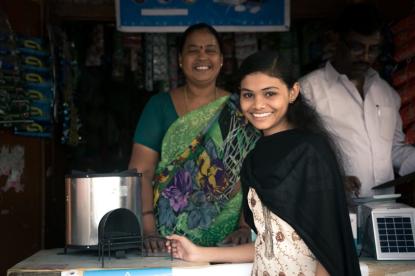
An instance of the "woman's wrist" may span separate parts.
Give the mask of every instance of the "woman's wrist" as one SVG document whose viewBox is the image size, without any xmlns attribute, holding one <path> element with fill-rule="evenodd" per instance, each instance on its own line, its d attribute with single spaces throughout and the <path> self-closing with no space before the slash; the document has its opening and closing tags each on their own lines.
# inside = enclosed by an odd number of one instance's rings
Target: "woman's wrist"
<svg viewBox="0 0 415 276">
<path fill-rule="evenodd" d="M 208 247 L 196 246 L 196 249 L 194 253 L 194 260 L 192 261 L 199 262 L 213 262 L 216 260 L 214 259 L 215 253 L 211 251 L 213 251 L 216 249 L 212 247 Z"/>
<path fill-rule="evenodd" d="M 149 215 L 154 215 L 154 210 L 148 210 L 141 213 L 141 214 L 143 217 Z"/>
<path fill-rule="evenodd" d="M 155 221 L 154 216 L 150 216 L 150 214 L 146 216 L 143 216 L 143 232 L 144 236 L 159 236 L 159 234 L 157 230 Z"/>
<path fill-rule="evenodd" d="M 160 235 L 157 231 L 153 230 L 149 231 L 144 231 L 144 237 L 160 237 Z"/>
</svg>

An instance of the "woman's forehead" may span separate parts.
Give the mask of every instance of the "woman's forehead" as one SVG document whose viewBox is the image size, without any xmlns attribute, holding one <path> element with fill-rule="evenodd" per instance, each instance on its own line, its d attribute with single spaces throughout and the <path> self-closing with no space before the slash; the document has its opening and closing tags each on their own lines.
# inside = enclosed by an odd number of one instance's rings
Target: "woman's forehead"
<svg viewBox="0 0 415 276">
<path fill-rule="evenodd" d="M 266 86 L 270 84 L 273 84 L 277 86 L 284 86 L 285 84 L 280 78 L 268 75 L 268 74 L 261 72 L 254 72 L 245 76 L 241 81 L 241 86 L 248 85 L 262 86 Z"/>
<path fill-rule="evenodd" d="M 185 41 L 185 45 L 190 45 L 188 44 L 197 45 L 204 45 L 208 44 L 213 45 L 218 45 L 218 42 L 216 38 L 212 33 L 205 29 L 204 29 L 194 31 L 190 34 L 189 34 Z"/>
</svg>

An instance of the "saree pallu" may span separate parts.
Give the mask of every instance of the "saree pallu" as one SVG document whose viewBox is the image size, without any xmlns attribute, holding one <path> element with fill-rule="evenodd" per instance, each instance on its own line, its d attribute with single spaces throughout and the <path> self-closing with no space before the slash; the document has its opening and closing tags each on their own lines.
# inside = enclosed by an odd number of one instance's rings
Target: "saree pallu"
<svg viewBox="0 0 415 276">
<path fill-rule="evenodd" d="M 179 118 L 171 125 L 163 139 L 161 151 L 161 159 L 156 170 L 154 181 L 154 205 L 158 231 L 163 236 L 174 233 L 186 236 L 198 245 L 207 246 L 213 246 L 219 243 L 237 228 L 242 204 L 242 193 L 240 192 L 239 175 L 242 162 L 246 155 L 253 147 L 259 135 L 245 120 L 238 108 L 238 97 L 234 95 L 220 98 L 213 102 L 189 113 Z"/>
</svg>

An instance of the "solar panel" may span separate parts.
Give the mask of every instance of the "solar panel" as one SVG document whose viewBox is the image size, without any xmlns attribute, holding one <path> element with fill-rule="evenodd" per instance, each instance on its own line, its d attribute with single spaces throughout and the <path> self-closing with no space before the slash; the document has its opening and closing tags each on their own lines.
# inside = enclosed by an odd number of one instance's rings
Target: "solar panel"
<svg viewBox="0 0 415 276">
<path fill-rule="evenodd" d="M 376 254 L 376 258 L 379 260 L 402 260 L 415 259 L 415 209 L 408 206 L 405 208 L 375 208 L 371 209 L 371 221 L 372 225 L 374 242 Z"/>
</svg>

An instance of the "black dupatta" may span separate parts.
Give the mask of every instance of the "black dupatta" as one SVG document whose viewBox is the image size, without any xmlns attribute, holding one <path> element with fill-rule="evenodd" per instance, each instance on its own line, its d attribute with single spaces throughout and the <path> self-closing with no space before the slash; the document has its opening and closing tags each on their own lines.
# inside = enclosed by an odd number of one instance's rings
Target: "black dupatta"
<svg viewBox="0 0 415 276">
<path fill-rule="evenodd" d="M 255 149 L 251 151 L 245 160 L 241 172 L 241 180 L 244 191 L 244 215 L 248 223 L 255 229 L 252 214 L 247 203 L 247 194 L 249 186 L 254 188 L 260 199 L 272 212 L 290 224 L 303 240 L 319 261 L 332 276 L 348 275 L 352 276 L 361 275 L 359 263 L 354 245 L 342 178 L 335 155 L 325 140 L 321 136 L 294 129 L 260 138 L 256 145 Z"/>
</svg>

